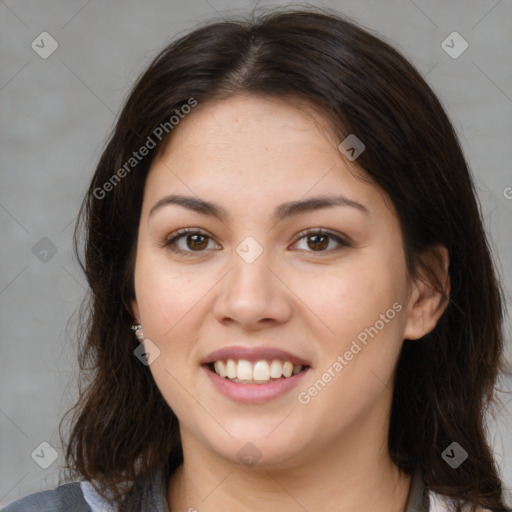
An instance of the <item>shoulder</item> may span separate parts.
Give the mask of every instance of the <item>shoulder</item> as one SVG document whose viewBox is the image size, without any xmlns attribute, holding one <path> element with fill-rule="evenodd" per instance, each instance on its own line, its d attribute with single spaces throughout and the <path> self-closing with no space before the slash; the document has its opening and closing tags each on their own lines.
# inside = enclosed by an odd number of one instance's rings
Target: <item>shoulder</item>
<svg viewBox="0 0 512 512">
<path fill-rule="evenodd" d="M 54 489 L 31 494 L 11 503 L 6 507 L 0 510 L 0 512 L 117 512 L 119 507 L 112 501 L 106 499 L 97 492 L 91 482 L 83 480 L 60 485 Z M 126 502 L 132 502 L 130 506 L 134 509 L 149 512 L 164 512 L 168 510 L 166 498 L 166 480 L 163 472 L 157 471 L 152 475 L 145 477 L 141 477 L 134 489 L 126 498 Z"/>
<path fill-rule="evenodd" d="M 80 482 L 72 482 L 60 485 L 54 489 L 34 493 L 17 500 L 4 507 L 0 512 L 68 512 L 72 510 L 75 512 L 92 512 L 84 497 L 81 487 Z"/>
</svg>

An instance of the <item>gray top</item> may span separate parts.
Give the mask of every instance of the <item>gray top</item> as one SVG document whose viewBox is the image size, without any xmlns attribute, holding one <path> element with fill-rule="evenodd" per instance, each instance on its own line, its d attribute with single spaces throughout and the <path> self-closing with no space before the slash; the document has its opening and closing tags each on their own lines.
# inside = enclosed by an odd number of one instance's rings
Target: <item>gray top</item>
<svg viewBox="0 0 512 512">
<path fill-rule="evenodd" d="M 61 485 L 52 490 L 43 491 L 31 494 L 8 505 L 1 512 L 94 512 L 86 500 L 83 491 L 83 482 L 73 482 Z M 152 478 L 140 483 L 130 495 L 120 510 L 113 506 L 105 508 L 105 503 L 101 509 L 113 512 L 169 512 L 169 507 L 166 498 L 166 484 L 160 472 L 155 474 Z M 417 471 L 412 480 L 406 506 L 405 512 L 429 512 L 429 500 L 421 473 Z"/>
</svg>

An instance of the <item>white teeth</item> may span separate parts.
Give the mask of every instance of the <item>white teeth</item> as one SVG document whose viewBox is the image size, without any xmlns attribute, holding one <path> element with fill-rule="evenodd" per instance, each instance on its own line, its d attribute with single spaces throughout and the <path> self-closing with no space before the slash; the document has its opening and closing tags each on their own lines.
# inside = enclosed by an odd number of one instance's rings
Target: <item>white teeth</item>
<svg viewBox="0 0 512 512">
<path fill-rule="evenodd" d="M 293 365 L 292 363 L 287 361 L 283 366 L 283 373 L 284 377 L 289 377 L 292 375 L 293 371 Z"/>
<path fill-rule="evenodd" d="M 234 360 L 230 359 L 227 361 L 226 368 L 226 376 L 229 378 L 237 378 L 237 364 Z"/>
<path fill-rule="evenodd" d="M 226 370 L 226 366 L 223 361 L 216 361 L 214 364 L 215 372 L 219 375 L 225 377 L 227 374 Z"/>
<path fill-rule="evenodd" d="M 253 376 L 253 371 L 252 366 L 250 362 L 246 360 L 239 360 L 238 362 L 236 379 L 241 380 L 251 380 Z"/>
<path fill-rule="evenodd" d="M 270 376 L 273 378 L 280 378 L 282 374 L 283 366 L 282 368 L 282 363 L 278 360 L 273 360 L 270 367 Z"/>
<path fill-rule="evenodd" d="M 227 378 L 235 382 L 256 383 L 268 383 L 272 379 L 277 379 L 282 377 L 287 378 L 297 374 L 303 369 L 302 365 L 294 365 L 289 361 L 271 360 L 273 361 L 260 360 L 253 363 L 247 360 L 239 360 L 229 359 L 225 362 L 221 360 L 214 362 L 215 373 L 224 378 Z"/>
<path fill-rule="evenodd" d="M 270 378 L 270 369 L 269 365 L 267 361 L 258 361 L 254 364 L 253 371 L 253 380 L 260 381 L 268 381 Z"/>
</svg>

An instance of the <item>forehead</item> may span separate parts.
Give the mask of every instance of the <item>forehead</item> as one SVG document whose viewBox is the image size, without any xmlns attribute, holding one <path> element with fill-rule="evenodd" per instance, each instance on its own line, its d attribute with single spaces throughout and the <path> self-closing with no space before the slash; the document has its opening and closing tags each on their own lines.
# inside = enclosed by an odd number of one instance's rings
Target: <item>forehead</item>
<svg viewBox="0 0 512 512">
<path fill-rule="evenodd" d="M 211 101 L 197 107 L 174 128 L 167 146 L 157 156 L 152 164 L 146 185 L 145 196 L 153 204 L 169 193 L 191 195 L 212 199 L 221 204 L 242 203 L 254 214 L 261 212 L 265 205 L 283 203 L 284 198 L 291 200 L 310 196 L 342 194 L 359 202 L 371 204 L 383 196 L 381 191 L 374 185 L 358 178 L 359 169 L 341 155 L 329 123 L 308 105 L 298 105 L 273 99 L 243 95 L 220 101 Z"/>
</svg>

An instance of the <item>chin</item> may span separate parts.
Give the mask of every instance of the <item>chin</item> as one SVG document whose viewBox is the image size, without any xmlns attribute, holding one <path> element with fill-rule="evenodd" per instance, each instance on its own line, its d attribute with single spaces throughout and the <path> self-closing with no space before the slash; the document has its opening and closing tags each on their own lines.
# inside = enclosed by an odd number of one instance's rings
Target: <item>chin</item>
<svg viewBox="0 0 512 512">
<path fill-rule="evenodd" d="M 222 439 L 209 440 L 208 444 L 219 456 L 231 463 L 244 466 L 255 470 L 286 469 L 295 467 L 304 456 L 307 443 L 304 434 L 295 436 L 290 434 L 289 430 L 284 428 L 278 433 L 274 423 L 274 430 L 254 427 L 250 430 L 246 428 L 236 431 L 230 431 L 234 438 L 226 437 Z"/>
</svg>

